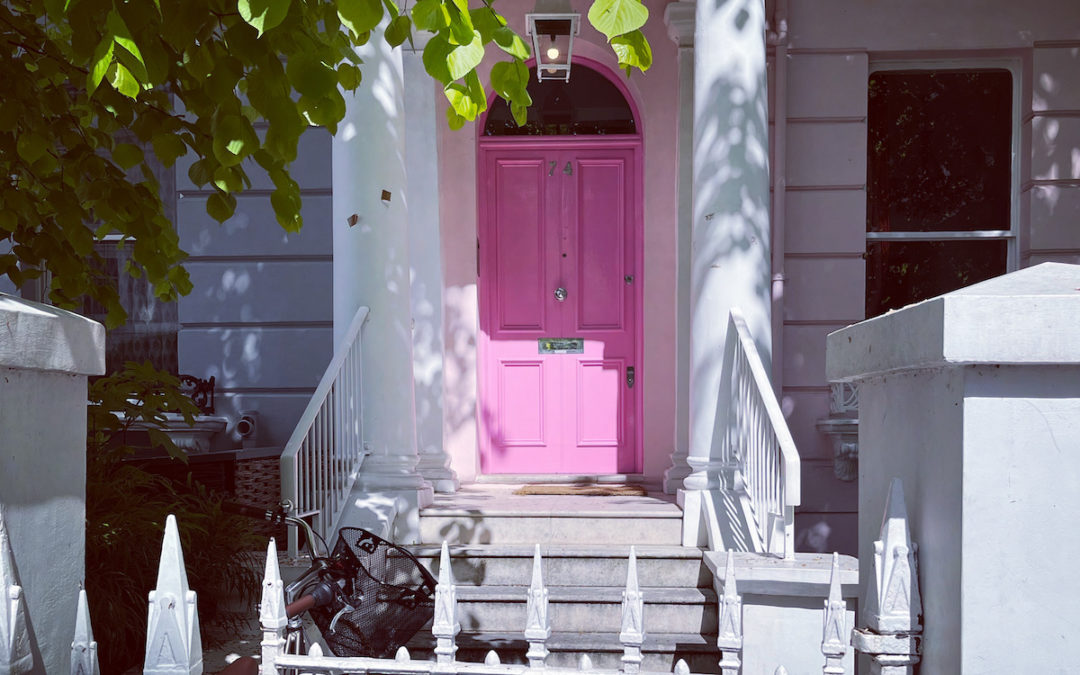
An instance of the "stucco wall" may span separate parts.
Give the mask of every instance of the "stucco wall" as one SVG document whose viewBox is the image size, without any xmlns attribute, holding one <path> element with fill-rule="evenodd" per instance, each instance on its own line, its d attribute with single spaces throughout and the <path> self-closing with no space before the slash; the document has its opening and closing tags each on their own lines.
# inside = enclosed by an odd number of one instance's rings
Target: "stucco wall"
<svg viewBox="0 0 1080 675">
<path fill-rule="evenodd" d="M 297 160 L 289 168 L 302 189 L 304 226 L 299 234 L 289 234 L 276 222 L 269 198 L 274 185 L 256 165 L 247 166 L 253 188 L 237 198 L 236 214 L 221 226 L 204 211 L 209 191 L 197 189 L 186 176 L 190 160 L 177 162 L 177 225 L 181 247 L 191 255 L 186 265 L 195 289 L 179 301 L 180 330 L 178 340 L 180 372 L 216 378 L 217 413 L 238 420 L 237 410 L 256 410 L 259 414 L 258 444 L 284 446 L 330 359 L 332 346 L 331 137 L 325 130 L 310 130 L 302 136 Z M 218 446 L 236 443 L 226 434 L 218 434 Z"/>
<path fill-rule="evenodd" d="M 645 32 L 653 48 L 654 64 L 646 74 L 634 74 L 626 83 L 641 115 L 638 124 L 644 140 L 644 311 L 643 316 L 644 360 L 638 367 L 638 380 L 643 388 L 644 473 L 658 480 L 669 463 L 674 441 L 675 393 L 675 344 L 676 212 L 677 85 L 676 48 L 667 35 L 663 20 L 664 2 L 646 1 L 651 13 Z M 438 93 L 440 210 L 445 288 L 445 440 L 456 471 L 464 481 L 473 478 L 478 470 L 476 423 L 476 345 L 478 325 L 476 258 L 477 227 L 476 164 L 479 122 L 467 124 L 463 130 L 449 131 L 444 123 L 445 97 Z M 574 52 L 615 70 L 615 58 L 601 35 L 583 21 L 580 36 L 575 39 Z M 514 29 L 524 36 L 524 13 L 532 10 L 532 3 L 517 3 L 498 7 Z M 495 55 L 491 54 L 481 67 L 481 79 L 485 81 Z M 581 0 L 573 1 L 573 10 L 586 14 L 589 4 Z"/>
<path fill-rule="evenodd" d="M 864 318 L 865 273 L 867 80 L 876 62 L 885 59 L 970 59 L 973 68 L 981 58 L 1013 57 L 1021 63 L 1021 159 L 1018 262 L 1023 266 L 1046 261 L 1077 262 L 1080 258 L 1080 107 L 1080 4 L 1052 0 L 1018 3 L 1005 0 L 942 3 L 925 0 L 887 4 L 868 0 L 807 0 L 789 3 L 787 116 L 786 265 L 783 332 L 783 407 L 803 459 L 803 503 L 797 515 L 800 549 L 855 551 L 857 486 L 833 478 L 831 442 L 813 426 L 828 413 L 828 387 L 824 372 L 825 334 Z"/>
<path fill-rule="evenodd" d="M 78 595 L 84 576 L 85 544 L 86 432 L 87 376 L 104 373 L 104 329 L 100 324 L 61 310 L 0 294 L 0 443 L 0 503 L 14 560 L 14 573 L 23 589 L 35 666 L 31 673 L 56 673 L 68 671 Z"/>
</svg>

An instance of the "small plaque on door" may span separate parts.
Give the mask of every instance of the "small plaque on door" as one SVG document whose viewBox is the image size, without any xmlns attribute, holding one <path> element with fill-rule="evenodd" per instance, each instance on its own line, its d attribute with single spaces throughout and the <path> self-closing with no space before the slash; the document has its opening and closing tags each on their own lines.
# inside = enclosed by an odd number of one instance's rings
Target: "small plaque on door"
<svg viewBox="0 0 1080 675">
<path fill-rule="evenodd" d="M 540 338 L 538 341 L 538 354 L 583 354 L 584 338 Z"/>
</svg>

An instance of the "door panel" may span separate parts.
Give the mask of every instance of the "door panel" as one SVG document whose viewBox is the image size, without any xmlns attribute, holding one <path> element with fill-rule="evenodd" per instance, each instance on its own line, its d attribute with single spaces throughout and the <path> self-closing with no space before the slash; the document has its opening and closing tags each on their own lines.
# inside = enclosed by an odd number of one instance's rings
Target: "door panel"
<svg viewBox="0 0 1080 675">
<path fill-rule="evenodd" d="M 499 161 L 495 168 L 495 193 L 501 196 L 495 203 L 494 255 L 491 261 L 496 271 L 495 298 L 497 304 L 498 330 L 523 330 L 544 331 L 546 326 L 547 256 L 544 193 L 544 167 L 540 159 L 527 159 L 519 161 Z"/>
<path fill-rule="evenodd" d="M 625 223 L 625 185 L 623 160 L 605 161 L 584 159 L 578 162 L 577 179 L 577 206 L 574 223 L 577 243 L 576 251 L 577 325 L 578 330 L 603 329 L 621 329 L 624 323 L 623 314 L 626 302 L 617 301 L 624 295 L 625 247 L 624 227 Z"/>
<path fill-rule="evenodd" d="M 481 467 L 484 473 L 628 473 L 640 468 L 636 423 L 640 394 L 627 386 L 626 373 L 637 357 L 637 296 L 632 281 L 636 269 L 635 238 L 638 207 L 635 186 L 637 147 L 567 142 L 482 147 L 479 238 L 481 339 L 478 351 Z M 575 338 L 583 341 L 582 353 L 540 353 L 538 339 Z M 565 299 L 556 299 L 556 288 L 566 289 Z"/>
</svg>

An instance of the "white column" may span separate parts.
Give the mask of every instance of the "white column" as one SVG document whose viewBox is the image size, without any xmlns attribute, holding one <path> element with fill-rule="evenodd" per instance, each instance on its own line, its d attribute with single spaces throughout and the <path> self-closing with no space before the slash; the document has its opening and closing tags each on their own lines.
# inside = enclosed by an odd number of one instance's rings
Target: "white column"
<svg viewBox="0 0 1080 675">
<path fill-rule="evenodd" d="M 675 427 L 671 465 L 664 473 L 663 488 L 666 493 L 675 494 L 691 471 L 688 462 L 690 405 L 689 400 L 690 340 L 691 234 L 693 182 L 694 54 L 693 50 L 695 2 L 684 0 L 667 5 L 664 16 L 669 36 L 678 47 L 678 76 L 679 80 L 678 117 L 677 240 L 677 323 Z"/>
<path fill-rule="evenodd" d="M 689 463 L 693 470 L 683 483 L 687 491 L 683 502 L 689 518 L 700 505 L 701 491 L 719 488 L 719 461 L 712 455 L 714 430 L 725 421 L 717 403 L 729 310 L 733 307 L 741 307 L 768 370 L 771 362 L 769 177 L 767 90 L 764 0 L 742 3 L 697 2 L 694 57 L 694 125 L 690 313 L 690 442 Z M 690 520 L 683 541 L 699 536 Z"/>
<path fill-rule="evenodd" d="M 391 490 L 408 491 L 417 496 L 407 502 L 422 505 L 430 501 L 431 488 L 417 472 L 416 429 L 414 411 L 412 338 L 409 287 L 408 216 L 404 191 L 406 183 L 404 92 L 401 49 L 391 50 L 377 33 L 359 52 L 364 60 L 362 84 L 355 93 L 346 93 L 347 112 L 333 141 L 334 330 L 336 344 L 359 306 L 368 306 L 372 312 L 363 332 L 364 442 L 371 455 L 366 459 L 355 489 L 360 493 Z"/>
<path fill-rule="evenodd" d="M 455 492 L 459 484 L 455 472 L 449 468 L 450 459 L 443 449 L 443 401 L 442 277 L 437 154 L 437 122 L 434 81 L 425 71 L 422 60 L 425 33 L 414 37 L 416 50 L 403 48 L 406 126 L 406 164 L 409 196 L 408 213 L 409 250 L 413 331 L 413 365 L 418 457 L 417 471 L 439 492 Z"/>
</svg>

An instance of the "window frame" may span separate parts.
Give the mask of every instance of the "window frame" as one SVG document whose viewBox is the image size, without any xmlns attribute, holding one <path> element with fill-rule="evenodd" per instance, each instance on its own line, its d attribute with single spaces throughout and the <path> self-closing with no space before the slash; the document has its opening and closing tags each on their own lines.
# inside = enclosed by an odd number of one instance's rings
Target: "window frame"
<svg viewBox="0 0 1080 675">
<path fill-rule="evenodd" d="M 943 231 L 927 232 L 903 231 L 877 232 L 864 231 L 867 246 L 872 242 L 899 241 L 911 242 L 920 241 L 998 240 L 1005 240 L 1007 245 L 1006 262 L 1006 273 L 1019 269 L 1019 252 L 1021 177 L 1022 105 L 1022 63 L 1020 58 L 997 57 L 993 58 L 903 59 L 871 59 L 868 65 L 867 81 L 878 71 L 957 71 L 1004 70 L 1010 72 L 1012 88 L 1012 101 L 1010 179 L 1010 209 L 1009 216 L 1010 228 L 1006 230 Z M 867 132 L 869 135 L 869 120 L 867 115 Z"/>
</svg>

